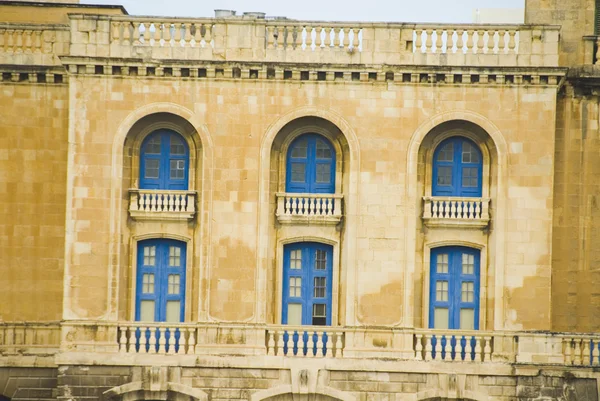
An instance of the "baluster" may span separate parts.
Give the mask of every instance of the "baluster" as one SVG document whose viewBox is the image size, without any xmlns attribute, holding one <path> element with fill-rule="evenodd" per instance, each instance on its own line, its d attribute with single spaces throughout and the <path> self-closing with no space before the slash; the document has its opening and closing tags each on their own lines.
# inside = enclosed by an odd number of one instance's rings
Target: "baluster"
<svg viewBox="0 0 600 401">
<path fill-rule="evenodd" d="M 333 202 L 334 204 L 334 199 L 330 198 L 326 198 L 324 201 L 324 208 L 325 206 L 324 214 L 328 216 L 329 216 L 333 215 L 333 211 L 334 207 Z"/>
<path fill-rule="evenodd" d="M 140 44 L 140 29 L 141 23 L 137 22 L 133 22 L 133 39 L 132 43 L 138 45 Z"/>
<path fill-rule="evenodd" d="M 178 23 L 174 23 L 176 24 L 173 24 L 174 30 L 174 45 L 182 46 L 181 45 L 183 24 Z"/>
<path fill-rule="evenodd" d="M 322 50 L 323 47 L 325 47 L 325 41 L 323 37 L 323 36 L 325 32 L 324 28 L 320 26 L 315 27 L 316 37 L 316 42 L 318 43 L 316 46 L 316 50 Z"/>
<path fill-rule="evenodd" d="M 315 347 L 314 338 L 314 334 L 317 332 L 306 332 L 308 333 L 307 344 L 307 351 L 306 356 L 309 357 L 313 357 L 316 355 L 313 353 L 314 345 Z"/>
<path fill-rule="evenodd" d="M 317 336 L 316 348 L 315 357 L 325 356 L 323 352 L 323 337 L 324 333 L 322 332 L 316 332 Z"/>
<path fill-rule="evenodd" d="M 176 350 L 177 355 L 178 354 L 185 354 L 186 352 L 187 341 L 186 340 L 186 334 L 187 330 L 183 328 L 180 331 L 179 345 L 178 350 Z"/>
<path fill-rule="evenodd" d="M 322 50 L 328 51 L 332 50 L 332 46 L 333 42 L 332 37 L 331 39 L 332 28 L 326 27 L 323 30 L 325 34 L 324 37 L 324 49 Z"/>
<path fill-rule="evenodd" d="M 451 360 L 451 340 L 452 336 L 444 336 L 445 342 L 442 346 L 441 342 L 442 344 L 441 338 L 439 342 L 440 346 L 440 359 L 449 360 Z M 436 348 L 437 350 L 437 345 Z M 443 357 L 441 356 L 444 355 Z"/>
<path fill-rule="evenodd" d="M 466 49 L 465 53 L 474 52 L 474 31 L 472 30 L 467 30 L 467 36 Z"/>
<path fill-rule="evenodd" d="M 172 27 L 171 23 L 164 23 L 163 26 L 163 37 L 164 43 L 166 46 L 170 46 L 172 45 L 171 42 L 172 38 L 171 31 Z"/>
<path fill-rule="evenodd" d="M 448 31 L 447 29 L 446 49 L 446 53 L 454 53 L 454 35 L 455 31 L 451 29 L 449 29 Z"/>
<path fill-rule="evenodd" d="M 456 353 L 455 360 L 461 361 L 462 359 L 462 354 L 464 350 L 464 348 L 462 342 L 462 338 L 463 340 L 464 336 L 457 336 L 456 341 L 456 345 L 455 349 Z"/>
<path fill-rule="evenodd" d="M 442 29 L 437 29 L 435 30 L 436 34 L 435 52 L 438 53 L 444 53 L 443 48 L 443 42 L 442 38 L 444 30 Z"/>
<path fill-rule="evenodd" d="M 298 331 L 297 351 L 297 355 L 299 356 L 303 356 L 304 354 L 304 348 L 305 344 L 304 337 L 304 332 L 302 331 Z"/>
<path fill-rule="evenodd" d="M 483 354 L 484 359 L 483 360 L 487 362 L 491 361 L 491 347 L 492 337 L 490 336 L 484 336 L 483 338 L 485 343 L 484 348 L 484 356 Z"/>
<path fill-rule="evenodd" d="M 272 333 L 274 342 L 273 345 L 274 348 L 269 355 L 276 355 L 280 356 L 284 355 L 285 350 L 284 345 L 284 337 L 285 331 L 273 331 Z M 277 338 L 276 343 L 274 339 L 276 333 L 277 334 Z"/>
<path fill-rule="evenodd" d="M 581 339 L 575 339 L 574 341 L 575 345 L 574 352 L 574 356 L 573 360 L 575 365 L 580 365 L 582 364 L 581 351 Z"/>
<path fill-rule="evenodd" d="M 457 201 L 456 204 L 456 216 L 458 219 L 462 219 L 464 217 L 463 214 L 464 203 L 461 201 Z"/>
<path fill-rule="evenodd" d="M 268 332 L 267 355 L 272 356 L 276 355 L 275 354 L 275 332 L 273 331 L 268 331 Z M 277 344 L 279 349 L 279 344 L 281 341 L 281 339 L 278 339 Z"/>
<path fill-rule="evenodd" d="M 273 49 L 275 46 L 275 36 L 274 38 L 275 31 L 275 27 L 270 27 L 268 25 L 266 29 L 267 33 L 267 49 Z"/>
<path fill-rule="evenodd" d="M 158 341 L 159 345 L 158 352 L 164 354 L 166 351 L 166 329 L 164 328 L 159 327 L 157 330 Z"/>
<path fill-rule="evenodd" d="M 292 214 L 291 211 L 291 206 L 290 197 L 286 196 L 285 197 L 285 214 Z"/>
<path fill-rule="evenodd" d="M 425 338 L 425 360 L 428 361 L 433 359 L 432 352 L 432 335 L 426 333 Z"/>
<path fill-rule="evenodd" d="M 564 351 L 564 363 L 567 365 L 571 365 L 572 363 L 571 341 L 571 339 L 563 339 Z"/>
<path fill-rule="evenodd" d="M 157 351 L 157 338 L 158 334 L 156 328 L 152 327 L 148 327 L 148 330 L 150 334 L 149 341 L 149 353 L 155 354 Z"/>
<path fill-rule="evenodd" d="M 583 365 L 590 365 L 590 339 L 583 339 L 583 356 L 582 361 Z"/>
<path fill-rule="evenodd" d="M 281 47 L 280 42 L 281 34 L 280 29 L 277 25 L 273 30 L 273 46 L 274 48 L 278 48 Z"/>
<path fill-rule="evenodd" d="M 433 51 L 433 30 L 431 29 L 426 29 L 425 31 L 426 33 L 425 53 L 432 53 Z"/>
<path fill-rule="evenodd" d="M 358 49 L 359 47 L 359 34 L 361 29 L 359 28 L 352 28 L 353 33 L 352 46 L 354 49 Z"/>
<path fill-rule="evenodd" d="M 506 30 L 501 29 L 501 30 L 498 31 L 498 53 L 500 54 L 504 54 L 506 50 L 506 45 L 505 40 Z"/>
<path fill-rule="evenodd" d="M 191 328 L 193 329 L 189 329 L 189 333 L 187 354 L 191 354 L 195 353 L 195 347 L 196 343 L 195 334 L 195 328 Z"/>
<path fill-rule="evenodd" d="M 34 33 L 34 37 L 33 42 L 34 50 L 33 48 L 34 53 L 40 53 L 42 48 L 42 31 L 36 31 Z"/>
<path fill-rule="evenodd" d="M 487 51 L 488 54 L 492 54 L 494 53 L 495 41 L 495 31 L 493 30 L 488 30 L 488 34 Z"/>
<path fill-rule="evenodd" d="M 592 355 L 591 361 L 590 361 L 592 365 L 596 365 L 594 366 L 600 365 L 600 353 L 599 344 L 598 340 L 593 340 L 591 343 L 592 350 L 591 357 Z"/>
<path fill-rule="evenodd" d="M 157 202 L 157 198 L 156 194 L 148 194 L 151 200 L 150 207 L 150 211 L 152 212 L 156 212 Z"/>
<path fill-rule="evenodd" d="M 124 23 L 123 24 L 123 30 L 122 34 L 123 34 L 122 40 L 123 45 L 131 45 L 131 32 L 132 24 L 127 22 L 126 22 Z"/>
<path fill-rule="evenodd" d="M 22 53 L 23 51 L 23 30 L 15 30 L 14 32 L 14 36 L 15 40 L 14 49 L 15 53 Z"/>
<path fill-rule="evenodd" d="M 344 28 L 340 28 L 340 32 L 344 31 L 343 32 L 344 36 L 343 39 L 343 43 L 342 48 L 347 49 L 350 47 L 350 28 L 346 28 L 348 27 Z"/>
<path fill-rule="evenodd" d="M 152 207 L 151 203 L 152 203 L 152 195 L 147 193 L 143 195 L 144 197 L 144 211 L 151 211 Z"/>
<path fill-rule="evenodd" d="M 476 336 L 475 339 L 475 355 L 474 360 L 480 362 L 478 361 L 482 361 L 482 353 L 481 338 L 480 336 Z"/>
<path fill-rule="evenodd" d="M 112 22 L 111 27 L 112 37 L 113 41 L 115 41 L 119 43 L 121 43 L 121 37 L 120 33 L 121 27 L 121 23 L 119 22 Z"/>
<path fill-rule="evenodd" d="M 145 29 L 143 35 L 144 44 L 146 45 L 150 45 L 151 33 L 150 29 L 151 25 L 151 23 L 147 22 L 143 24 Z"/>
<path fill-rule="evenodd" d="M 432 200 L 430 204 L 432 209 L 431 213 L 431 217 L 434 218 L 438 218 L 439 206 L 439 202 L 435 200 Z"/>
<path fill-rule="evenodd" d="M 319 214 L 318 209 L 319 209 L 319 205 L 317 204 L 318 200 L 319 199 L 313 198 L 308 198 L 310 210 L 309 211 L 309 215 L 317 215 Z"/>
<path fill-rule="evenodd" d="M 126 353 L 127 351 L 127 342 L 126 331 L 126 327 L 120 327 L 119 347 L 119 351 L 122 353 Z"/>
<path fill-rule="evenodd" d="M 478 206 L 478 202 L 474 201 L 469 201 L 468 205 L 469 211 L 468 209 L 468 214 L 467 218 L 470 219 L 476 219 L 477 217 L 476 209 Z"/>
<path fill-rule="evenodd" d="M 442 353 L 442 340 L 446 337 L 444 336 L 437 336 L 436 339 L 437 340 L 434 348 L 435 350 L 435 359 L 442 360 L 443 360 Z"/>
<path fill-rule="evenodd" d="M 26 30 L 25 32 L 24 30 L 24 44 L 23 44 L 25 52 L 28 53 L 32 53 L 32 33 L 34 33 L 30 30 Z"/>
<path fill-rule="evenodd" d="M 422 40 L 422 36 L 423 30 L 421 29 L 415 29 L 416 40 L 415 41 L 415 47 L 414 52 L 418 53 L 422 53 L 422 47 L 423 43 Z"/>
<path fill-rule="evenodd" d="M 482 54 L 485 45 L 484 40 L 484 35 L 485 31 L 483 30 L 478 30 L 477 33 L 478 38 L 477 43 L 477 54 Z"/>
<path fill-rule="evenodd" d="M 137 340 L 136 337 L 136 333 L 137 329 L 134 327 L 129 327 L 129 337 L 128 350 L 131 354 L 136 352 L 136 344 Z"/>
<path fill-rule="evenodd" d="M 314 41 L 313 40 L 313 35 L 312 37 L 313 31 L 313 27 L 306 27 L 306 49 L 308 50 L 312 50 Z"/>
<path fill-rule="evenodd" d="M 508 49 L 508 53 L 511 54 L 515 53 L 516 45 L 515 37 L 516 35 L 516 30 L 509 30 L 508 32 L 509 36 Z"/>
<path fill-rule="evenodd" d="M 449 218 L 453 219 L 457 217 L 456 214 L 456 208 L 457 202 L 455 201 L 451 201 L 447 202 L 450 204 L 450 214 Z"/>
<path fill-rule="evenodd" d="M 156 22 L 154 24 L 155 29 L 154 34 L 154 42 L 156 46 L 161 46 L 162 33 L 162 29 L 163 29 L 162 23 Z"/>
<path fill-rule="evenodd" d="M 331 357 L 332 355 L 332 342 L 333 344 L 332 338 L 334 334 L 335 333 L 329 333 L 329 334 L 327 337 L 325 344 L 325 349 L 324 356 L 327 357 Z"/>
<path fill-rule="evenodd" d="M 298 204 L 297 199 L 298 198 L 294 197 L 290 200 L 292 200 L 291 215 L 298 215 L 297 202 Z"/>
<path fill-rule="evenodd" d="M 211 24 L 209 24 L 205 26 L 205 31 L 204 38 L 206 45 L 211 46 L 212 48 L 213 32 L 213 25 Z"/>
<path fill-rule="evenodd" d="M 464 349 L 465 353 L 465 359 L 466 361 L 470 361 L 473 360 L 472 355 L 472 351 L 473 351 L 471 342 L 473 337 L 465 336 L 465 345 Z"/>
<path fill-rule="evenodd" d="M 419 361 L 423 360 L 423 348 L 422 341 L 423 335 L 421 334 L 415 334 L 416 343 L 415 346 L 415 360 L 419 360 Z"/>
<path fill-rule="evenodd" d="M 464 30 L 460 29 L 459 28 L 456 32 L 457 34 L 456 49 L 456 53 L 464 53 L 464 39 L 463 41 Z"/>
<path fill-rule="evenodd" d="M 294 50 L 302 46 L 302 29 L 298 30 L 298 26 L 294 26 L 293 28 L 292 35 L 292 47 Z"/>
<path fill-rule="evenodd" d="M 294 332 L 293 331 L 289 331 L 288 334 L 288 339 L 286 340 L 284 345 L 287 350 L 286 356 L 288 354 L 293 355 L 293 336 Z M 281 331 L 280 334 L 283 338 L 283 333 L 286 331 Z M 283 348 L 282 350 L 282 356 L 283 354 Z"/>
<path fill-rule="evenodd" d="M 192 25 L 191 23 L 186 23 L 182 24 L 184 31 L 184 37 L 183 35 L 184 45 L 185 47 L 191 46 L 193 37 L 191 33 Z"/>
<path fill-rule="evenodd" d="M 337 332 L 336 335 L 335 354 L 334 356 L 337 357 L 342 357 L 343 351 L 343 344 L 342 339 L 343 333 L 341 332 Z"/>
<path fill-rule="evenodd" d="M 140 329 L 139 327 L 140 333 L 140 344 L 139 351 L 140 353 L 144 353 L 148 352 L 152 353 L 155 352 L 150 349 L 148 351 L 146 350 L 148 342 L 146 335 L 149 329 L 150 328 L 142 327 Z M 152 334 L 150 331 L 150 338 L 152 338 Z M 152 344 L 152 340 L 150 339 L 149 343 Z M 152 348 L 152 345 L 150 345 L 150 348 Z"/>
<path fill-rule="evenodd" d="M 165 328 L 164 331 L 165 340 L 166 344 L 168 347 L 167 353 L 170 354 L 175 354 L 176 338 L 175 339 L 176 332 L 176 328 Z M 166 336 L 167 332 L 169 333 L 169 338 L 167 342 Z"/>
<path fill-rule="evenodd" d="M 178 194 L 173 194 L 169 196 L 169 211 L 179 212 L 183 209 L 182 204 L 183 196 L 185 196 L 186 195 Z"/>
</svg>

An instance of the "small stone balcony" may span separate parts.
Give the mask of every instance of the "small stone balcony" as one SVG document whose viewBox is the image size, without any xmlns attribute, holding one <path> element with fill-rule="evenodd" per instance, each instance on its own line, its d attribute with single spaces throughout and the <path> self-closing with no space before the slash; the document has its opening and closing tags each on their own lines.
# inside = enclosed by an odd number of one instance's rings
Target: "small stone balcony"
<svg viewBox="0 0 600 401">
<path fill-rule="evenodd" d="M 299 193 L 276 193 L 277 203 L 276 216 L 279 223 L 284 224 L 310 224 L 333 225 L 337 224 L 341 221 L 343 214 L 342 205 L 343 195 L 339 194 L 321 194 Z"/>
<path fill-rule="evenodd" d="M 129 210 L 131 217 L 135 220 L 189 220 L 194 218 L 196 211 L 196 191 L 151 190 L 130 189 L 130 203 Z"/>
<path fill-rule="evenodd" d="M 490 198 L 437 197 L 425 196 L 423 199 L 423 216 L 424 224 L 429 227 L 450 227 L 448 226 L 481 228 L 485 227 L 489 224 L 490 218 L 489 210 Z"/>
</svg>

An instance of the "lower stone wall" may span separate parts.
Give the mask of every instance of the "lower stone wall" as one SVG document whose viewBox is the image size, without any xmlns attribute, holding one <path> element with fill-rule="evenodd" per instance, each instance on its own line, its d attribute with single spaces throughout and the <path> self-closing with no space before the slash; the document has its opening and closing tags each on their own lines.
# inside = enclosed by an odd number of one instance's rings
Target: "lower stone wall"
<svg viewBox="0 0 600 401">
<path fill-rule="evenodd" d="M 132 381 L 132 368 L 119 366 L 62 366 L 58 368 L 58 400 L 99 400 L 104 392 L 112 388 L 117 387 Z"/>
<path fill-rule="evenodd" d="M 56 400 L 57 394 L 57 368 L 14 368 L 16 367 L 6 368 L 0 367 L 0 401 L 3 397 L 13 401 L 37 400 Z"/>
</svg>

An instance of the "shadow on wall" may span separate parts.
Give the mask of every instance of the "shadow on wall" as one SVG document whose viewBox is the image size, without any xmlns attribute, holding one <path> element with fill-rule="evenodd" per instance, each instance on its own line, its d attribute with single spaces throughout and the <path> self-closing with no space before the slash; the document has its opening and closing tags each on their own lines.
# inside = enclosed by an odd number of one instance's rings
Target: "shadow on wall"
<svg viewBox="0 0 600 401">
<path fill-rule="evenodd" d="M 360 297 L 359 308 L 359 321 L 364 324 L 375 325 L 391 325 L 400 322 L 402 316 L 403 294 L 403 282 L 398 280 L 384 285 L 380 287 L 380 291 L 363 295 Z"/>
</svg>

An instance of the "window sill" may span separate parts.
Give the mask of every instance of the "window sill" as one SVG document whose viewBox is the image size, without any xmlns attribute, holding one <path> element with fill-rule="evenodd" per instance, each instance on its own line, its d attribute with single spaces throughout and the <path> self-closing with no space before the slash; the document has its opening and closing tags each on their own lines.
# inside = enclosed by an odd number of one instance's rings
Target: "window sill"
<svg viewBox="0 0 600 401">
<path fill-rule="evenodd" d="M 150 190 L 130 189 L 130 201 L 129 212 L 132 219 L 137 220 L 183 221 L 193 219 L 196 212 L 196 191 Z"/>
</svg>

